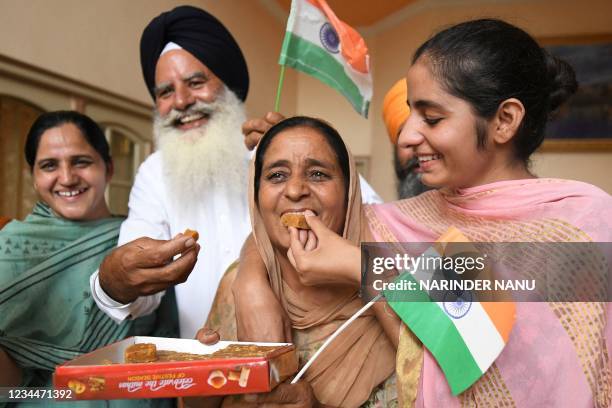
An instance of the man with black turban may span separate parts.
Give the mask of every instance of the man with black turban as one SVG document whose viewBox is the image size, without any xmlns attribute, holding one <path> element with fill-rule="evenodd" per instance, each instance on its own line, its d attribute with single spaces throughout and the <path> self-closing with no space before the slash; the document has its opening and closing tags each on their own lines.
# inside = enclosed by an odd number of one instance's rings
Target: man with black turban
<svg viewBox="0 0 612 408">
<path fill-rule="evenodd" d="M 220 280 L 227 267 L 238 258 L 241 246 L 250 230 L 247 196 L 248 153 L 243 143 L 240 127 L 245 120 L 244 101 L 248 93 L 249 79 L 246 63 L 238 45 L 230 33 L 215 17 L 200 9 L 182 5 L 151 20 L 141 37 L 141 65 L 146 84 L 156 106 L 154 128 L 157 150 L 140 167 L 130 194 L 128 219 L 122 224 L 119 240 L 120 247 L 107 256 L 100 268 L 91 278 L 92 293 L 99 307 L 117 321 L 149 314 L 158 306 L 167 289 L 175 287 L 181 337 L 192 338 L 206 320 Z M 366 202 L 381 202 L 368 184 L 362 186 L 362 196 Z M 198 230 L 202 248 L 193 239 L 181 233 L 187 229 Z"/>
<path fill-rule="evenodd" d="M 155 102 L 154 132 L 157 150 L 139 168 L 129 199 L 129 214 L 121 229 L 118 248 L 105 259 L 100 268 L 91 278 L 92 292 L 98 306 L 117 321 L 144 315 L 155 309 L 166 291 L 175 285 L 181 337 L 192 338 L 206 320 L 220 279 L 228 266 L 238 258 L 240 248 L 250 230 L 247 202 L 247 186 L 248 152 L 243 143 L 241 125 L 245 119 L 244 101 L 248 93 L 249 77 L 245 60 L 237 43 L 222 23 L 204 10 L 183 5 L 154 18 L 145 29 L 140 42 L 142 70 L 147 87 Z M 201 248 L 192 237 L 182 234 L 188 228 L 199 232 Z"/>
</svg>

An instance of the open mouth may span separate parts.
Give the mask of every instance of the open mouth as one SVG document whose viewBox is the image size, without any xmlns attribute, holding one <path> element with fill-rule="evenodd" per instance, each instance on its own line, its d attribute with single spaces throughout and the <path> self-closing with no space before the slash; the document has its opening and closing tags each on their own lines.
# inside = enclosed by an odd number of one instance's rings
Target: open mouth
<svg viewBox="0 0 612 408">
<path fill-rule="evenodd" d="M 60 197 L 65 198 L 70 198 L 78 196 L 82 194 L 87 191 L 87 188 L 83 188 L 74 190 L 66 191 L 55 191 L 54 193 Z"/>
<path fill-rule="evenodd" d="M 195 113 L 191 113 L 183 115 L 173 121 L 172 123 L 174 127 L 185 128 L 190 128 L 199 126 L 205 122 L 210 118 L 210 113 L 206 112 L 197 112 Z"/>
<path fill-rule="evenodd" d="M 286 214 L 297 215 L 304 215 L 305 211 L 310 210 L 314 215 L 318 215 L 317 212 L 311 209 L 291 209 L 293 210 L 288 210 L 281 213 L 281 217 L 282 216 Z"/>
<path fill-rule="evenodd" d="M 441 159 L 442 157 L 442 155 L 438 154 L 432 154 L 430 155 L 423 155 L 418 157 L 419 164 L 425 163 L 428 162 L 435 160 Z"/>
<path fill-rule="evenodd" d="M 294 210 L 285 211 L 281 214 L 280 221 L 281 224 L 286 227 L 294 227 L 299 229 L 306 230 L 310 229 L 310 227 L 306 220 L 305 216 L 305 212 L 308 211 L 314 213 L 314 211 L 305 209 L 297 209 L 299 210 L 292 209 Z"/>
<path fill-rule="evenodd" d="M 414 170 L 416 174 L 417 173 L 421 173 L 425 172 L 436 163 L 437 160 L 442 159 L 443 156 L 439 154 L 425 154 L 423 155 L 418 155 L 417 160 L 418 158 L 418 167 Z"/>
</svg>

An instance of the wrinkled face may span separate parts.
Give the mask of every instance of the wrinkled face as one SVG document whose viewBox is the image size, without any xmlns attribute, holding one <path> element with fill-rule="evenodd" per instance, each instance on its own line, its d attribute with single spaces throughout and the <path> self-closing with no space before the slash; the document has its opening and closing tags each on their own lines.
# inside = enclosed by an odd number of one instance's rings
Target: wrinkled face
<svg viewBox="0 0 612 408">
<path fill-rule="evenodd" d="M 268 147 L 263 159 L 258 197 L 259 210 L 272 244 L 277 247 L 288 249 L 290 245 L 289 229 L 281 224 L 280 218 L 285 213 L 301 213 L 308 209 L 312 210 L 333 231 L 342 234 L 345 219 L 346 205 L 345 199 L 347 186 L 344 180 L 342 171 L 335 153 L 325 138 L 317 131 L 310 128 L 300 127 L 285 130 L 275 136 Z"/>
<path fill-rule="evenodd" d="M 42 134 L 36 155 L 33 171 L 34 188 L 42 200 L 50 206 L 57 215 L 70 220 L 79 221 L 89 221 L 111 216 L 104 198 L 105 188 L 111 177 L 112 170 L 107 168 L 104 161 L 97 151 L 88 143 L 75 124 L 68 123 L 57 127 L 49 129 Z"/>
<path fill-rule="evenodd" d="M 204 126 L 215 112 L 214 102 L 219 94 L 223 89 L 223 82 L 203 64 L 187 51 L 179 49 L 164 53 L 159 59 L 156 66 L 155 81 L 155 97 L 157 111 L 162 118 L 169 120 L 169 125 L 181 130 L 187 130 Z"/>
<path fill-rule="evenodd" d="M 422 182 L 430 187 L 465 188 L 483 184 L 492 170 L 493 160 L 493 153 L 489 148 L 477 150 L 477 141 L 476 124 L 478 119 L 467 102 L 446 92 L 434 77 L 425 57 L 421 57 L 409 70 L 407 76 L 408 95 L 411 113 L 399 136 L 398 146 L 411 147 L 419 162 L 418 172 L 422 174 Z"/>
</svg>

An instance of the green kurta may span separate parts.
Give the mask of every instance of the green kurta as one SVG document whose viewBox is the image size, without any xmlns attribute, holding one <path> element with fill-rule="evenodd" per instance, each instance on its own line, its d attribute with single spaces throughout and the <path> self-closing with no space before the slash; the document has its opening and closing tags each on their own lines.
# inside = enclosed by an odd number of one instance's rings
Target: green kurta
<svg viewBox="0 0 612 408">
<path fill-rule="evenodd" d="M 122 217 L 114 217 L 88 222 L 77 222 L 59 218 L 45 203 L 37 203 L 31 214 L 22 221 L 14 221 L 6 225 L 0 232 L 0 345 L 23 370 L 24 376 L 22 386 L 35 387 L 48 387 L 52 385 L 52 373 L 56 366 L 79 355 L 132 335 L 147 335 L 173 337 L 178 335 L 178 322 L 173 290 L 168 291 L 157 311 L 145 317 L 117 324 L 97 307 L 90 293 L 90 276 L 99 266 L 104 256 L 116 246 Z M 67 403 L 69 407 L 86 406 L 167 406 L 173 402 L 166 400 L 127 401 Z"/>
</svg>

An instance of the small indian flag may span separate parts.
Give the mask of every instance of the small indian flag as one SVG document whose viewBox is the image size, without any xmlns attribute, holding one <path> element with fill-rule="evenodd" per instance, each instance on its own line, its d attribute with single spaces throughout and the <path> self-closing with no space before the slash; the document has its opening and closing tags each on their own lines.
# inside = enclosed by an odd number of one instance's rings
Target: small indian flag
<svg viewBox="0 0 612 408">
<path fill-rule="evenodd" d="M 355 30 L 337 18 L 325 0 L 293 0 L 280 56 L 279 64 L 289 66 L 312 76 L 341 92 L 361 115 L 367 117 L 368 110 L 372 95 L 372 81 L 369 66 L 369 59 L 368 50 L 364 40 Z"/>
<path fill-rule="evenodd" d="M 433 301 L 426 290 L 417 289 L 430 286 L 420 283 L 432 281 L 433 277 L 430 271 L 418 270 L 400 275 L 396 281 L 405 281 L 405 288 L 410 281 L 415 283 L 413 287 L 418 288 L 407 295 L 398 291 L 388 290 L 384 291 L 387 302 L 401 319 L 418 338 L 434 357 L 444 373 L 453 394 L 457 395 L 464 391 L 479 379 L 493 363 L 506 345 L 515 320 L 516 309 L 514 302 L 484 302 L 472 301 L 469 291 L 459 296 L 452 296 L 450 301 Z M 436 241 L 439 242 L 470 242 L 457 228 L 451 228 Z M 431 247 L 422 257 L 439 257 L 440 253 Z"/>
</svg>

